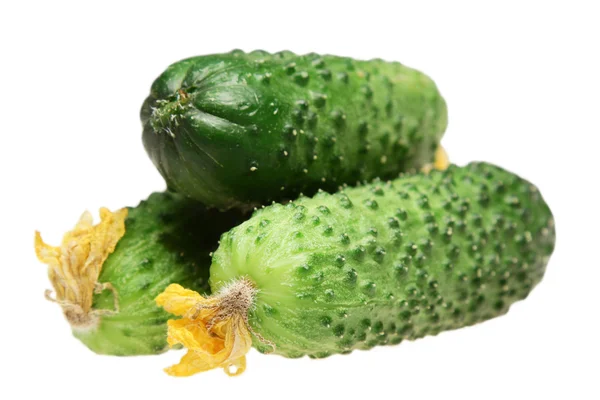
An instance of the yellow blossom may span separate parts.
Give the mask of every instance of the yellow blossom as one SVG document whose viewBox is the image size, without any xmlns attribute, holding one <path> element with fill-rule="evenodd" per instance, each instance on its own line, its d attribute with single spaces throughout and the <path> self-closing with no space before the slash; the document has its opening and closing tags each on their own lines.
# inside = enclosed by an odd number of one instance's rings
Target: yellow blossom
<svg viewBox="0 0 600 400">
<path fill-rule="evenodd" d="M 449 164 L 449 158 L 444 148 L 440 145 L 436 150 L 435 154 L 434 163 L 434 168 L 438 170 L 444 170 L 448 168 Z"/>
<path fill-rule="evenodd" d="M 444 148 L 440 144 L 437 148 L 435 153 L 433 162 L 426 164 L 421 168 L 421 172 L 428 174 L 434 169 L 442 171 L 447 169 L 450 164 L 448 156 Z"/>
<path fill-rule="evenodd" d="M 169 312 L 182 318 L 168 321 L 168 343 L 172 346 L 178 344 L 184 345 L 188 351 L 177 364 L 165 369 L 168 374 L 175 376 L 187 376 L 216 368 L 223 368 L 228 375 L 233 376 L 241 374 L 246 368 L 245 354 L 251 349 L 252 341 L 247 322 L 247 314 L 249 302 L 241 303 L 228 308 L 227 303 L 223 301 L 231 292 L 226 289 L 215 296 L 205 298 L 199 294 L 176 284 L 171 284 L 156 299 L 157 304 Z M 253 293 L 249 293 L 246 300 L 252 298 Z M 236 371 L 231 371 L 234 366 Z"/>
<path fill-rule="evenodd" d="M 81 217 L 75 228 L 64 235 L 61 246 L 56 247 L 48 245 L 43 241 L 39 232 L 35 231 L 35 251 L 39 260 L 48 265 L 48 275 L 55 292 L 55 299 L 50 298 L 50 291 L 46 291 L 46 297 L 60 304 L 67 319 L 75 329 L 87 329 L 93 327 L 97 322 L 97 315 L 108 310 L 92 310 L 93 293 L 107 289 L 115 291 L 109 283 L 99 284 L 98 280 L 104 261 L 114 250 L 118 242 L 125 232 L 125 220 L 128 210 L 122 209 L 114 213 L 103 207 L 100 211 L 101 222 L 93 226 L 93 218 L 89 212 L 85 212 Z"/>
</svg>

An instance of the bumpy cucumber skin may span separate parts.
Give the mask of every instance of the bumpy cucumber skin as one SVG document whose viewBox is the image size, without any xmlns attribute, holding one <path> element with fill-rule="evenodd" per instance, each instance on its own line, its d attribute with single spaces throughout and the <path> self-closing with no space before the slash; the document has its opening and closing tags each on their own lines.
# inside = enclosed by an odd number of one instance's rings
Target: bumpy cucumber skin
<svg viewBox="0 0 600 400">
<path fill-rule="evenodd" d="M 217 248 L 219 235 L 244 220 L 237 212 L 220 213 L 215 210 L 208 210 L 202 205 L 183 196 L 169 193 L 155 193 L 134 208 L 130 208 L 126 222 L 126 233 L 119 241 L 115 250 L 104 263 L 98 282 L 110 282 L 117 290 L 120 309 L 118 314 L 101 316 L 99 327 L 88 331 L 73 331 L 74 335 L 93 351 L 100 354 L 119 355 L 135 355 L 156 354 L 167 350 L 166 334 L 167 330 L 166 321 L 173 316 L 156 306 L 154 299 L 171 283 L 177 283 L 201 293 L 209 292 L 208 279 L 211 258 L 209 253 Z M 113 294 L 106 290 L 94 296 L 93 309 L 113 310 Z"/>
<path fill-rule="evenodd" d="M 532 184 L 500 168 L 484 163 L 474 163 L 462 168 L 452 166 L 445 172 L 434 171 L 429 175 L 418 174 L 400 178 L 390 183 L 376 182 L 334 194 L 320 193 L 311 199 L 305 197 L 286 205 L 276 204 L 257 211 L 252 218 L 223 235 L 211 267 L 211 289 L 217 290 L 232 279 L 246 276 L 255 282 L 259 292 L 249 318 L 254 330 L 277 345 L 276 353 L 289 357 L 311 356 L 316 358 L 381 345 L 392 344 L 474 324 L 506 313 L 512 303 L 525 298 L 541 279 L 554 246 L 555 234 L 552 214 L 539 192 Z M 271 350 L 254 338 L 254 345 L 261 351 Z"/>
<path fill-rule="evenodd" d="M 319 188 L 334 192 L 340 185 L 379 177 L 383 179 L 396 177 L 399 172 L 416 169 L 431 161 L 447 124 L 446 104 L 433 81 L 422 73 L 397 63 L 380 60 L 361 61 L 336 56 L 311 54 L 299 56 L 287 51 L 273 54 L 260 51 L 249 53 L 234 51 L 230 53 L 195 57 L 172 64 L 154 83 L 141 111 L 144 144 L 148 154 L 172 190 L 185 194 L 210 206 L 226 209 L 233 207 L 248 208 L 273 201 L 294 198 L 300 193 L 312 196 Z"/>
</svg>

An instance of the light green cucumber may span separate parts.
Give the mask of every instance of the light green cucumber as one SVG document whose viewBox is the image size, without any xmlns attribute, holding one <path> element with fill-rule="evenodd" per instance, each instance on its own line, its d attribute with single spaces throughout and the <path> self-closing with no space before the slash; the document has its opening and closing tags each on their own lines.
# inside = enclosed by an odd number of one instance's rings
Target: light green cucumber
<svg viewBox="0 0 600 400">
<path fill-rule="evenodd" d="M 248 308 L 248 323 L 255 335 L 252 344 L 261 351 L 272 351 L 271 343 L 275 345 L 275 353 L 288 357 L 310 356 L 316 358 L 410 340 L 478 323 L 505 314 L 513 303 L 526 297 L 542 278 L 554 246 L 555 234 L 552 214 L 537 188 L 525 180 L 501 168 L 484 163 L 472 163 L 465 167 L 451 166 L 447 171 L 408 175 L 389 182 L 378 181 L 332 194 L 322 192 L 311 198 L 303 197 L 287 205 L 275 204 L 255 212 L 252 218 L 223 235 L 213 258 L 210 281 L 213 292 L 222 293 L 235 281 L 250 281 L 254 294 L 252 306 Z"/>
</svg>

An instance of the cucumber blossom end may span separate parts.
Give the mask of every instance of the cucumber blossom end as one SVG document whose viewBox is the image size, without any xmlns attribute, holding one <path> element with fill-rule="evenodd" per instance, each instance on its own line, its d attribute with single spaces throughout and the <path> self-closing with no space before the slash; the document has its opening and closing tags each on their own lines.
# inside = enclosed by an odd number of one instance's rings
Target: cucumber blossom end
<svg viewBox="0 0 600 400">
<path fill-rule="evenodd" d="M 56 296 L 52 298 L 50 289 L 45 292 L 46 298 L 60 305 L 67 320 L 74 330 L 83 332 L 97 328 L 100 315 L 118 311 L 118 296 L 111 284 L 107 283 L 102 284 L 98 282 L 103 263 L 114 250 L 118 242 L 125 233 L 125 220 L 128 213 L 128 209 L 122 209 L 114 213 L 103 207 L 100 211 L 101 222 L 93 226 L 93 216 L 87 210 L 80 218 L 74 229 L 64 235 L 61 246 L 57 247 L 50 246 L 43 241 L 39 232 L 35 232 L 35 249 L 38 259 L 49 266 L 48 275 Z M 93 294 L 105 290 L 112 290 L 114 298 L 114 310 L 96 309 L 92 308 Z"/>
<path fill-rule="evenodd" d="M 95 353 L 120 356 L 154 354 L 168 350 L 167 335 L 168 313 L 156 305 L 154 300 L 169 284 L 177 282 L 200 293 L 210 292 L 208 283 L 211 252 L 216 249 L 221 234 L 244 220 L 246 216 L 237 212 L 221 212 L 206 209 L 203 205 L 177 194 L 164 192 L 152 194 L 137 206 L 112 212 L 106 209 L 100 209 L 101 221 L 94 226 L 91 213 L 85 212 L 73 230 L 65 234 L 61 246 L 55 247 L 45 244 L 38 231 L 35 236 L 35 247 L 38 258 L 48 266 L 48 274 L 56 297 L 47 290 L 46 297 L 60 305 L 67 320 L 71 326 L 73 335 Z"/>
<path fill-rule="evenodd" d="M 274 348 L 274 344 L 253 331 L 248 322 L 248 314 L 255 304 L 257 290 L 254 283 L 243 277 L 225 285 L 214 295 L 206 298 L 177 284 L 172 284 L 156 298 L 156 303 L 170 313 L 182 317 L 177 320 L 170 320 L 168 324 L 169 345 L 184 345 L 189 350 L 180 363 L 165 369 L 168 374 L 174 376 L 186 376 L 220 367 L 230 376 L 235 376 L 244 372 L 246 365 L 245 355 L 252 345 L 252 333 L 261 342 Z"/>
</svg>

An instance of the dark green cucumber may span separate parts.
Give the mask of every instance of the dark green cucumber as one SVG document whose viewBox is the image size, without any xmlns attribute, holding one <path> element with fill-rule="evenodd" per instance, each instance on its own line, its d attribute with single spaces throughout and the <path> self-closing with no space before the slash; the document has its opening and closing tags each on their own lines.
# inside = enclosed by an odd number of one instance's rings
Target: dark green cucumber
<svg viewBox="0 0 600 400">
<path fill-rule="evenodd" d="M 236 212 L 220 213 L 215 210 L 207 211 L 205 207 L 180 195 L 165 193 L 155 193 L 134 208 L 130 208 L 125 222 L 126 230 L 113 252 L 105 261 L 98 282 L 111 283 L 118 295 L 119 312 L 113 315 L 102 315 L 96 328 L 83 330 L 73 329 L 73 334 L 95 353 L 115 355 L 136 355 L 160 353 L 168 349 L 166 338 L 168 314 L 156 305 L 154 299 L 171 283 L 183 283 L 200 292 L 209 292 L 208 281 L 210 254 L 217 246 L 219 236 L 225 231 L 243 221 L 243 216 Z M 94 295 L 93 308 L 97 310 L 113 310 L 113 294 L 106 290 Z"/>
<path fill-rule="evenodd" d="M 253 330 L 267 340 L 254 340 L 254 345 L 261 351 L 272 350 L 262 342 L 271 341 L 276 345 L 276 353 L 289 357 L 309 356 L 320 357 L 387 344 L 392 344 L 474 324 L 506 313 L 511 304 L 526 297 L 542 278 L 554 246 L 555 234 L 552 214 L 536 187 L 512 173 L 486 163 L 474 163 L 462 168 L 451 166 L 447 171 L 405 176 L 390 182 L 377 182 L 333 194 L 322 192 L 311 198 L 304 197 L 286 205 L 276 204 L 256 211 L 250 219 L 222 236 L 211 267 L 211 289 L 216 292 L 234 280 L 244 278 L 252 281 L 258 292 L 249 313 L 249 322 Z"/>
<path fill-rule="evenodd" d="M 313 194 L 319 189 L 333 191 L 343 184 L 379 177 L 383 179 L 396 177 L 399 172 L 417 169 L 431 162 L 447 123 L 446 104 L 433 81 L 422 73 L 398 63 L 379 60 L 362 61 L 336 56 L 311 54 L 300 56 L 287 52 L 271 54 L 261 51 L 246 53 L 238 50 L 230 53 L 194 57 L 174 63 L 155 81 L 141 111 L 144 145 L 150 157 L 171 189 L 221 209 L 236 207 L 247 208 L 272 201 L 294 198 L 300 193 Z"/>
</svg>

